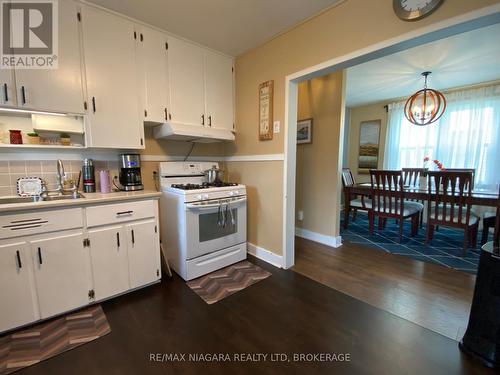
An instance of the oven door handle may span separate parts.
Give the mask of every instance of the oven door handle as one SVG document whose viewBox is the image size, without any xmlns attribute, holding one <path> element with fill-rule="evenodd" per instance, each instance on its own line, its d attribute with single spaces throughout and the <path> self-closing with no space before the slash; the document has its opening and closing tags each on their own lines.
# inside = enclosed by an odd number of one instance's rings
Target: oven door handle
<svg viewBox="0 0 500 375">
<path fill-rule="evenodd" d="M 216 203 L 212 204 L 202 204 L 198 203 L 186 204 L 186 208 L 193 210 L 207 210 L 215 208 L 220 207 L 221 204 L 226 204 L 231 205 L 241 203 L 247 201 L 246 197 L 245 197 L 230 201 L 228 201 L 222 200 Z"/>
</svg>

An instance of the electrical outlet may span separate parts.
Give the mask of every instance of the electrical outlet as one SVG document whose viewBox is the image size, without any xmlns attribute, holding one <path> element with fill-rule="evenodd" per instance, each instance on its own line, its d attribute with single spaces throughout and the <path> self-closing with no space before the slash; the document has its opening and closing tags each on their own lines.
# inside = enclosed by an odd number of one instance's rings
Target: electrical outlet
<svg viewBox="0 0 500 375">
<path fill-rule="evenodd" d="M 275 133 L 275 134 L 280 132 L 280 121 L 274 121 L 273 126 L 273 133 Z"/>
<path fill-rule="evenodd" d="M 304 217 L 304 213 L 301 209 L 299 212 L 298 210 L 297 217 L 299 221 L 303 221 Z"/>
</svg>

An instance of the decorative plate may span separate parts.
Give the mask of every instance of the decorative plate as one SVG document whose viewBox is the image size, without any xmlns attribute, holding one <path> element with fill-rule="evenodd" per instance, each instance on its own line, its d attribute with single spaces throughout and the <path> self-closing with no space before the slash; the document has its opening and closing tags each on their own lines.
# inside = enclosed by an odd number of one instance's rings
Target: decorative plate
<svg viewBox="0 0 500 375">
<path fill-rule="evenodd" d="M 22 177 L 17 180 L 17 194 L 20 196 L 39 196 L 42 192 L 42 179 L 37 177 Z"/>
</svg>

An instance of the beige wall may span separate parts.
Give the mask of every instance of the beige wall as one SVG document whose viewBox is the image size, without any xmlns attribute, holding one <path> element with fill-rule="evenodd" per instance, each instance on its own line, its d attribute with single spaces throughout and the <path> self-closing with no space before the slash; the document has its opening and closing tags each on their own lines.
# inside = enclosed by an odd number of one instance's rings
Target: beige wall
<svg viewBox="0 0 500 375">
<path fill-rule="evenodd" d="M 486 6 L 498 3 L 498 0 L 457 0 L 445 1 L 441 7 L 428 17 L 418 22 L 405 22 L 398 19 L 394 14 L 391 0 L 348 0 L 263 45 L 236 58 L 236 142 L 226 147 L 227 155 L 254 155 L 284 152 L 283 132 L 276 135 L 272 141 L 259 141 L 257 132 L 258 120 L 258 85 L 267 80 L 274 80 L 274 119 L 281 121 L 283 127 L 285 102 L 285 76 L 308 67 L 416 29 Z M 250 177 L 259 174 L 260 162 L 253 163 L 233 163 L 232 170 L 239 173 L 240 179 L 248 182 L 250 188 L 277 198 L 270 203 L 250 212 L 249 221 L 261 225 L 257 218 L 272 217 L 276 225 L 271 227 L 259 228 L 259 237 L 254 239 L 256 245 L 264 247 L 268 244 L 275 244 L 269 250 L 282 254 L 282 207 L 283 193 L 282 178 L 271 176 L 277 182 L 271 186 L 261 179 L 255 181 Z M 274 171 L 282 170 L 282 162 L 277 161 L 273 167 Z"/>
<path fill-rule="evenodd" d="M 336 209 L 336 203 L 337 196 L 332 186 L 336 186 L 338 177 L 338 164 L 339 154 L 342 89 L 343 73 L 340 71 L 323 77 L 304 82 L 299 85 L 298 100 L 298 119 L 313 118 L 313 140 L 311 144 L 305 144 L 297 145 L 296 184 L 296 212 L 303 211 L 304 217 L 303 221 L 296 220 L 296 226 L 314 232 L 329 236 L 335 236 L 335 223 L 338 213 Z"/>
<path fill-rule="evenodd" d="M 383 168 L 385 144 L 387 131 L 387 121 L 388 117 L 386 109 L 383 107 L 388 103 L 384 102 L 382 102 L 369 105 L 350 108 L 348 151 L 348 165 L 352 172 L 357 183 L 358 182 L 367 182 L 370 180 L 368 174 L 358 174 L 358 167 L 359 143 L 360 123 L 364 121 L 377 120 L 381 120 L 380 144 L 378 168 Z"/>
<path fill-rule="evenodd" d="M 281 220 L 283 207 L 282 202 L 282 192 L 275 187 L 282 186 L 283 164 L 279 162 L 271 161 L 262 161 L 260 162 L 226 162 L 225 167 L 228 172 L 227 177 L 229 181 L 237 181 L 247 185 L 248 204 L 247 207 L 248 212 L 247 235 L 248 241 L 259 246 L 279 254 L 281 249 L 281 237 L 282 225 Z M 269 235 L 269 233 L 274 233 L 277 235 Z"/>
</svg>

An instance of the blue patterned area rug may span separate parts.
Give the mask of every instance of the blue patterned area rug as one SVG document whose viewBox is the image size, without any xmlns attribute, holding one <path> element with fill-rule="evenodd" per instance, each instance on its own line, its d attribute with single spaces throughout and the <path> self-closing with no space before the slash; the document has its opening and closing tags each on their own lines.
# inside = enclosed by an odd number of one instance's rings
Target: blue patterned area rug
<svg viewBox="0 0 500 375">
<path fill-rule="evenodd" d="M 403 256 L 406 256 L 415 260 L 433 263 L 476 275 L 479 258 L 480 250 L 479 244 L 476 249 L 469 248 L 466 256 L 462 257 L 463 249 L 464 231 L 450 228 L 440 227 L 439 231 L 435 231 L 433 239 L 427 247 L 425 245 L 425 223 L 423 228 L 420 228 L 417 236 L 411 237 L 410 219 L 404 222 L 403 239 L 399 244 L 399 228 L 394 219 L 387 219 L 386 229 L 378 230 L 377 228 L 378 218 L 376 222 L 374 235 L 370 235 L 368 227 L 368 213 L 359 211 L 355 222 L 350 216 L 348 230 L 343 229 L 343 212 L 341 216 L 341 234 L 342 240 L 346 242 L 366 245 L 368 247 Z"/>
</svg>

